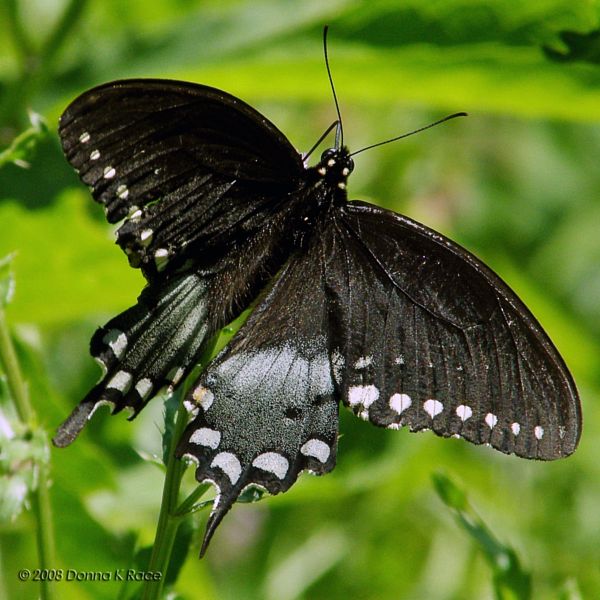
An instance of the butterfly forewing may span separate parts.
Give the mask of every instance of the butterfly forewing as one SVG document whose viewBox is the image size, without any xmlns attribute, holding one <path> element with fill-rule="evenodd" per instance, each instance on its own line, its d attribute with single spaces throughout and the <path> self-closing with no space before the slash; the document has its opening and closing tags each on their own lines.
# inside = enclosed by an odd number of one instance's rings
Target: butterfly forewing
<svg viewBox="0 0 600 600">
<path fill-rule="evenodd" d="M 192 263 L 201 249 L 206 268 L 206 250 L 212 248 L 217 252 L 242 237 L 249 218 L 267 217 L 275 198 L 280 198 L 297 187 L 303 168 L 300 156 L 276 127 L 241 100 L 209 87 L 176 81 L 130 80 L 110 83 L 88 91 L 70 105 L 61 118 L 59 131 L 65 154 L 97 201 L 105 206 L 110 223 L 128 219 L 118 231 L 117 241 L 128 255 L 132 266 L 140 266 L 147 277 Z"/>
<path fill-rule="evenodd" d="M 579 405 L 573 381 L 551 341 L 514 293 L 493 273 L 463 249 L 442 236 L 409 219 L 363 203 L 350 203 L 341 211 L 333 263 L 327 275 L 334 304 L 334 338 L 346 363 L 340 381 L 344 401 L 360 416 L 380 426 L 395 428 L 405 425 L 414 430 L 430 429 L 442 436 L 457 435 L 475 443 L 488 443 L 499 450 L 530 458 L 553 459 L 570 454 L 576 447 L 580 429 Z"/>
</svg>

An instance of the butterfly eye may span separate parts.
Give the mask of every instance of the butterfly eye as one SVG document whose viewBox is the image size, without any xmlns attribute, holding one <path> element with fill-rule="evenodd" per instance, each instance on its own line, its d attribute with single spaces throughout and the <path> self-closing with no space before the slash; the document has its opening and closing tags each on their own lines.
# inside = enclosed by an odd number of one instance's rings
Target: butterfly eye
<svg viewBox="0 0 600 600">
<path fill-rule="evenodd" d="M 321 162 L 326 162 L 331 159 L 335 158 L 337 154 L 337 150 L 334 148 L 329 148 L 322 153 L 321 158 Z"/>
<path fill-rule="evenodd" d="M 349 157 L 346 159 L 346 163 L 344 169 L 344 175 L 348 175 L 353 172 L 354 168 L 354 163 L 353 158 Z"/>
</svg>

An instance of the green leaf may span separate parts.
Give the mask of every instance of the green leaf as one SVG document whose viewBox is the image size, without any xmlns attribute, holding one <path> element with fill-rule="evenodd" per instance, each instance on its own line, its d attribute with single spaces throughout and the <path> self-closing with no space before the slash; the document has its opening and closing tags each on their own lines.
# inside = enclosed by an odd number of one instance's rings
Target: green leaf
<svg viewBox="0 0 600 600">
<path fill-rule="evenodd" d="M 34 322 L 38 324 L 58 324 L 88 316 L 92 313 L 116 312 L 132 304 L 141 287 L 142 276 L 127 265 L 127 261 L 118 248 L 111 244 L 110 227 L 91 216 L 89 209 L 94 205 L 83 190 L 66 190 L 54 205 L 31 212 L 12 200 L 0 203 L 0 256 L 17 251 L 12 266 L 19 283 L 17 293 L 10 310 L 13 322 Z"/>
<path fill-rule="evenodd" d="M 31 112 L 29 116 L 32 126 L 16 137 L 8 148 L 0 153 L 0 168 L 8 163 L 13 163 L 20 167 L 27 168 L 30 166 L 29 161 L 33 153 L 38 142 L 46 136 L 48 132 L 48 127 L 42 116 Z"/>
<path fill-rule="evenodd" d="M 516 552 L 510 547 L 499 540 L 469 505 L 465 492 L 461 489 L 445 475 L 441 473 L 437 473 L 432 476 L 434 486 L 443 502 L 454 512 L 457 521 L 479 547 L 483 553 L 492 571 L 493 580 L 495 593 L 497 600 L 529 600 L 531 596 L 531 576 L 527 571 L 523 570 Z"/>
<path fill-rule="evenodd" d="M 30 492 L 37 488 L 37 470 L 40 464 L 47 464 L 49 460 L 49 454 L 48 445 L 45 433 L 40 430 L 31 431 L 23 424 L 0 409 L 0 446 L 2 450 L 0 454 L 0 523 L 10 522 L 15 520 L 26 506 Z"/>
</svg>

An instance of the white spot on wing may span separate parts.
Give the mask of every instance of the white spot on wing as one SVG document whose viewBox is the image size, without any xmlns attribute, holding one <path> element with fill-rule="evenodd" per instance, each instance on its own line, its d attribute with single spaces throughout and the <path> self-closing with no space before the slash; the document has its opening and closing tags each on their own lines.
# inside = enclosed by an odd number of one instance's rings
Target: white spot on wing
<svg viewBox="0 0 600 600">
<path fill-rule="evenodd" d="M 519 435 L 520 431 L 520 424 L 516 422 L 513 422 L 511 426 L 511 430 L 514 436 L 515 434 L 515 436 Z"/>
<path fill-rule="evenodd" d="M 260 455 L 255 458 L 252 463 L 253 466 L 262 470 L 272 473 L 280 479 L 284 479 L 287 473 L 289 466 L 288 460 L 280 454 L 273 452 L 268 452 Z"/>
<path fill-rule="evenodd" d="M 394 359 L 395 364 L 402 365 L 406 364 L 402 355 L 400 355 Z"/>
<path fill-rule="evenodd" d="M 348 402 L 352 407 L 361 405 L 366 409 L 370 407 L 379 397 L 379 391 L 377 387 L 373 385 L 360 385 L 356 386 L 350 386 L 348 393 Z"/>
<path fill-rule="evenodd" d="M 371 356 L 363 356 L 365 357 L 360 357 L 356 362 L 354 366 L 355 369 L 362 369 L 372 364 L 373 357 Z"/>
<path fill-rule="evenodd" d="M 143 378 L 136 383 L 135 388 L 141 398 L 145 400 L 149 395 L 152 391 L 153 385 L 151 380 L 147 378 Z"/>
<path fill-rule="evenodd" d="M 331 355 L 331 369 L 334 377 L 337 382 L 341 384 L 342 376 L 342 371 L 345 364 L 345 360 L 341 353 L 337 350 L 334 350 Z"/>
<path fill-rule="evenodd" d="M 187 460 L 194 463 L 197 466 L 199 466 L 199 458 L 190 453 L 186 453 L 182 455 L 182 459 Z"/>
<path fill-rule="evenodd" d="M 434 399 L 428 399 L 423 404 L 423 408 L 432 418 L 443 412 L 443 406 L 442 402 Z"/>
<path fill-rule="evenodd" d="M 180 381 L 184 374 L 184 369 L 180 367 L 175 367 L 168 373 L 166 378 L 174 385 L 176 385 Z"/>
<path fill-rule="evenodd" d="M 84 132 L 80 135 L 79 139 L 80 143 L 86 143 L 90 141 L 90 135 L 88 132 Z"/>
<path fill-rule="evenodd" d="M 125 371 L 118 371 L 111 379 L 106 386 L 108 388 L 116 389 L 124 394 L 128 391 L 131 385 L 132 379 L 132 375 Z"/>
<path fill-rule="evenodd" d="M 100 158 L 100 154 L 99 150 L 93 150 L 90 154 L 90 160 L 97 160 Z"/>
<path fill-rule="evenodd" d="M 389 404 L 390 408 L 399 414 L 400 414 L 411 406 L 412 401 L 409 395 L 401 393 L 395 393 L 390 397 Z"/>
<path fill-rule="evenodd" d="M 186 411 L 193 417 L 197 416 L 197 415 L 199 411 L 198 406 L 188 400 L 184 400 L 183 404 Z"/>
<path fill-rule="evenodd" d="M 456 413 L 457 415 L 463 422 L 471 418 L 472 414 L 472 410 L 469 406 L 465 405 L 459 405 L 456 409 Z"/>
<path fill-rule="evenodd" d="M 142 244 L 142 245 L 147 246 L 151 243 L 153 235 L 153 230 L 149 228 L 143 230 L 140 235 L 140 240 Z"/>
<path fill-rule="evenodd" d="M 119 359 L 122 357 L 127 347 L 127 338 L 124 332 L 117 329 L 111 329 L 103 336 L 102 341 L 110 347 L 116 357 Z"/>
<path fill-rule="evenodd" d="M 222 452 L 217 454 L 211 463 L 210 467 L 219 467 L 228 477 L 233 485 L 238 481 L 242 471 L 242 468 L 240 462 L 236 456 L 229 452 Z"/>
<path fill-rule="evenodd" d="M 126 199 L 129 195 L 129 191 L 126 185 L 122 184 L 120 185 L 119 185 L 116 191 L 117 196 L 122 199 Z"/>
<path fill-rule="evenodd" d="M 328 459 L 330 454 L 330 449 L 328 445 L 321 440 L 317 439 L 311 439 L 304 444 L 300 449 L 301 453 L 306 456 L 317 458 L 321 463 L 325 463 Z"/>
<path fill-rule="evenodd" d="M 105 166 L 103 173 L 103 177 L 106 179 L 110 179 L 114 177 L 116 173 L 115 169 L 111 166 L 107 166 L 106 168 Z"/>
<path fill-rule="evenodd" d="M 195 388 L 192 394 L 193 399 L 206 411 L 210 408 L 214 401 L 214 394 L 210 390 L 200 385 Z"/>
<path fill-rule="evenodd" d="M 540 440 L 543 438 L 544 433 L 544 429 L 543 427 L 538 425 L 534 429 L 534 434 L 537 439 Z"/>
<path fill-rule="evenodd" d="M 219 446 L 221 439 L 221 432 L 207 428 L 199 428 L 193 432 L 189 439 L 190 442 L 197 445 L 208 447 L 214 450 Z"/>
<path fill-rule="evenodd" d="M 156 266 L 158 271 L 161 271 L 167 266 L 169 253 L 167 249 L 163 248 L 160 248 L 155 251 L 154 257 Z"/>
<path fill-rule="evenodd" d="M 485 417 L 485 423 L 492 429 L 495 427 L 498 421 L 498 417 L 492 413 L 488 413 Z"/>
</svg>

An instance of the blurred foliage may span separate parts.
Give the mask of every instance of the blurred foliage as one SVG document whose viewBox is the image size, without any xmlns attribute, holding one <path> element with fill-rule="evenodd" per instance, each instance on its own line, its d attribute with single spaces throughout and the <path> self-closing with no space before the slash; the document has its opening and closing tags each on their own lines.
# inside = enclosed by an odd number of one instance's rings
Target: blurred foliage
<svg viewBox="0 0 600 600">
<path fill-rule="evenodd" d="M 466 492 L 487 530 L 497 532 L 531 578 L 532 598 L 600 598 L 600 442 L 598 396 L 600 389 L 600 172 L 595 164 L 600 148 L 600 71 L 597 65 L 600 6 L 597 0 L 542 0 L 525 4 L 507 0 L 331 0 L 204 1 L 184 0 L 81 1 L 3 0 L 0 4 L 0 151 L 12 157 L 0 168 L 0 257 L 11 254 L 17 292 L 6 312 L 15 330 L 21 363 L 39 419 L 52 432 L 99 376 L 85 350 L 94 328 L 135 301 L 143 281 L 111 242 L 111 228 L 63 158 L 55 132 L 56 120 L 71 99 L 92 85 L 122 77 L 166 77 L 193 80 L 226 89 L 254 105 L 278 125 L 300 150 L 307 150 L 335 117 L 321 50 L 322 26 L 330 24 L 329 52 L 349 145 L 353 150 L 415 128 L 449 112 L 467 110 L 470 117 L 359 156 L 349 193 L 407 214 L 453 237 L 485 260 L 515 288 L 549 332 L 572 369 L 583 397 L 585 431 L 576 455 L 558 463 L 533 463 L 434 435 L 376 430 L 343 411 L 337 469 L 319 480 L 306 475 L 285 495 L 236 506 L 223 522 L 205 559 L 197 561 L 199 534 L 206 510 L 182 534 L 182 544 L 193 546 L 181 568 L 176 587 L 179 597 L 227 600 L 324 598 L 461 600 L 494 598 L 494 579 L 481 544 L 461 530 L 431 484 L 431 474 L 441 469 Z M 140 456 L 160 456 L 163 408 L 158 398 L 132 423 L 101 411 L 78 441 L 66 450 L 52 450 L 52 490 L 59 568 L 110 572 L 134 564 L 153 539 L 162 485 L 162 472 Z M 36 567 L 33 521 L 26 512 L 0 529 L 0 598 L 37 598 L 36 584 L 17 582 L 17 569 Z M 72 582 L 59 587 L 61 599 L 116 598 L 116 582 Z M 51 132 L 31 131 L 30 111 L 42 115 Z M 193 489 L 192 473 L 187 472 L 184 486 Z M 0 377 L 0 402 L 8 402 Z"/>
<path fill-rule="evenodd" d="M 515 550 L 499 541 L 468 503 L 465 492 L 444 474 L 436 473 L 433 477 L 433 482 L 440 497 L 445 504 L 454 511 L 458 523 L 473 539 L 483 553 L 493 573 L 494 590 L 497 600 L 531 600 L 531 579 L 530 574 L 522 569 L 519 559 Z"/>
</svg>

